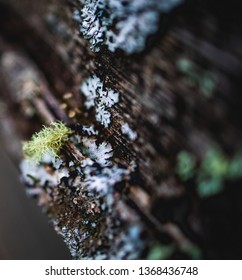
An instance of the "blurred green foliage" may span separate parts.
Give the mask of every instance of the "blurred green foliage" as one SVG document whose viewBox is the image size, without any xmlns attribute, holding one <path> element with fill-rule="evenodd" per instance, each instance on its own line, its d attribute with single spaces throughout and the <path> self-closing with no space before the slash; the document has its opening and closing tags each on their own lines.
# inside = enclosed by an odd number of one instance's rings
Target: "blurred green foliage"
<svg viewBox="0 0 242 280">
<path fill-rule="evenodd" d="M 195 180 L 198 194 L 202 197 L 207 197 L 218 193 L 222 191 L 224 184 L 223 184 L 225 180 L 233 180 L 242 177 L 242 154 L 239 154 L 230 159 L 218 148 L 212 146 L 205 154 L 200 164 L 195 160 L 194 155 L 186 151 L 182 151 L 178 154 L 177 159 L 176 171 L 182 181 L 186 181 L 193 178 Z"/>
<path fill-rule="evenodd" d="M 195 168 L 196 163 L 194 157 L 189 153 L 185 151 L 181 151 L 178 155 L 177 161 L 177 165 L 176 170 L 182 180 L 186 181 L 194 176 Z"/>
<path fill-rule="evenodd" d="M 211 97 L 214 91 L 216 83 L 216 79 L 215 74 L 210 71 L 203 70 L 190 60 L 186 58 L 182 58 L 177 61 L 176 66 L 179 72 L 180 72 L 187 77 L 187 81 L 190 86 L 197 86 L 199 90 L 199 92 L 208 98 Z"/>
<path fill-rule="evenodd" d="M 196 260 L 202 259 L 202 252 L 201 250 L 197 245 L 193 244 L 187 248 L 185 252 L 191 259 Z"/>
<path fill-rule="evenodd" d="M 173 246 L 171 245 L 164 245 L 157 243 L 152 246 L 148 254 L 147 259 L 150 260 L 162 260 L 169 259 L 174 250 Z"/>
</svg>

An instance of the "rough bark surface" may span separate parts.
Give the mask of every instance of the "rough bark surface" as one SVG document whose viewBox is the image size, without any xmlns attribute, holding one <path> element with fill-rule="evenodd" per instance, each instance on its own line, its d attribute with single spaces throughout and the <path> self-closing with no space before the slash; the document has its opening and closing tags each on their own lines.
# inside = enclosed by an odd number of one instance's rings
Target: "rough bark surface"
<svg viewBox="0 0 242 280">
<path fill-rule="evenodd" d="M 215 0 L 212 5 L 206 1 L 186 1 L 166 12 L 160 10 L 157 30 L 146 37 L 144 48 L 136 53 L 129 53 L 122 46 L 111 52 L 109 45 L 101 44 L 97 52 L 92 50 L 93 41 L 84 39 L 79 16 L 84 6 L 99 1 L 27 1 L 8 1 L 0 0 L 0 74 L 1 85 L 0 108 L 1 134 L 12 157 L 20 167 L 27 192 L 34 197 L 46 212 L 58 233 L 62 235 L 74 258 L 80 259 L 145 258 L 229 258 L 233 259 L 242 257 L 241 236 L 242 230 L 241 213 L 242 193 L 241 186 L 242 170 L 241 112 L 242 108 L 241 89 L 242 66 L 241 61 L 241 24 L 235 1 L 229 8 Z M 41 129 L 42 124 L 48 124 L 56 120 L 61 120 L 74 131 L 63 149 L 58 162 L 52 159 L 45 159 L 38 165 L 28 163 L 22 158 L 21 141 L 29 139 L 33 133 Z M 100 16 L 105 18 L 109 11 L 103 7 Z M 146 6 L 139 14 L 144 14 Z"/>
</svg>

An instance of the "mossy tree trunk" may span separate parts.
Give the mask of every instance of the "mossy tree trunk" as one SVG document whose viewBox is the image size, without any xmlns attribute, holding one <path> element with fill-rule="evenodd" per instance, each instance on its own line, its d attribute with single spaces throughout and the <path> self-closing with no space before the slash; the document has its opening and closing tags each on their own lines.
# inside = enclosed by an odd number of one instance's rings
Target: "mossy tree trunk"
<svg viewBox="0 0 242 280">
<path fill-rule="evenodd" d="M 22 178 L 26 184 L 27 192 L 35 197 L 50 218 L 56 230 L 62 235 L 74 258 L 241 258 L 242 252 L 240 237 L 242 232 L 241 215 L 242 142 L 240 117 L 242 108 L 241 87 L 242 64 L 241 59 L 241 25 L 236 2 L 229 7 L 215 1 L 212 5 L 206 1 L 186 1 L 166 11 L 161 7 L 154 22 L 149 18 L 146 33 L 140 28 L 129 31 L 126 43 L 118 44 L 122 29 L 114 42 L 102 38 L 119 26 L 114 23 L 120 19 L 120 26 L 134 18 L 138 27 L 144 16 L 154 11 L 148 4 L 141 9 L 129 10 L 127 15 L 118 15 L 109 27 L 106 22 L 115 10 L 112 6 L 93 8 L 92 4 L 103 1 L 84 1 L 82 5 L 77 1 L 8 1 L 0 0 L 1 109 L 1 134 L 12 157 L 21 168 Z M 21 141 L 29 139 L 33 133 L 40 130 L 42 125 L 59 119 L 73 130 L 73 134 L 61 152 L 59 162 L 44 160 L 38 165 L 30 165 L 22 160 Z M 85 31 L 83 18 L 85 5 L 90 5 L 99 24 L 107 25 L 105 33 L 96 33 L 91 37 L 87 34 L 93 26 L 89 21 L 89 30 Z M 136 45 L 141 36 L 146 44 Z"/>
</svg>

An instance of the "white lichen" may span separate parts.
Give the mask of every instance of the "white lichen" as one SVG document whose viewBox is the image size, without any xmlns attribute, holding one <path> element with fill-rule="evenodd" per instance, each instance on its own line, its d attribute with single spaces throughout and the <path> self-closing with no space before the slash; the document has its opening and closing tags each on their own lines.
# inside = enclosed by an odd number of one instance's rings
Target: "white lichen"
<svg viewBox="0 0 242 280">
<path fill-rule="evenodd" d="M 56 169 L 59 169 L 63 163 L 63 160 L 60 158 L 55 158 L 53 162 L 52 160 L 53 167 Z"/>
<path fill-rule="evenodd" d="M 116 25 L 116 30 L 115 34 L 112 30 L 108 30 L 106 34 L 107 38 L 106 44 L 107 44 L 109 50 L 112 52 L 119 48 L 124 50 L 125 52 L 129 54 L 137 52 L 141 52 L 145 47 L 146 40 L 149 35 L 155 33 L 157 29 L 159 18 L 159 13 L 156 11 L 148 11 L 141 13 L 134 16 L 129 16 L 119 21 Z"/>
<path fill-rule="evenodd" d="M 80 22 L 81 20 L 80 12 L 79 11 L 75 9 L 73 12 L 72 17 L 75 21 Z"/>
<path fill-rule="evenodd" d="M 102 143 L 98 145 L 95 140 L 88 138 L 83 138 L 83 144 L 86 149 L 86 153 L 88 154 L 90 158 L 102 166 L 107 166 L 111 165 L 110 159 L 113 155 L 113 151 L 112 147 L 109 143 L 105 142 L 102 142 Z"/>
<path fill-rule="evenodd" d="M 63 160 L 59 157 L 55 157 L 52 152 L 51 150 L 47 149 L 45 153 L 42 155 L 41 162 L 43 162 L 47 164 L 52 164 L 55 169 L 59 169 L 62 164 L 63 164 Z"/>
<path fill-rule="evenodd" d="M 144 49 L 146 41 L 149 35 L 153 34 L 159 29 L 159 21 L 161 13 L 167 13 L 183 1 L 184 0 L 129 0 L 131 1 L 123 0 L 88 0 L 80 2 L 83 3 L 81 10 L 74 10 L 73 15 L 74 20 L 80 23 L 80 31 L 85 38 L 89 40 L 91 49 L 97 53 L 102 45 L 106 45 L 110 51 L 114 52 L 117 49 L 121 49 L 129 54 L 142 51 Z"/>
<path fill-rule="evenodd" d="M 50 153 L 45 153 L 42 157 L 40 164 L 24 160 L 21 164 L 22 178 L 27 185 L 29 195 L 38 197 L 38 203 L 48 209 L 50 203 L 54 204 L 65 196 L 70 196 L 66 205 L 68 216 L 64 219 L 57 213 L 54 218 L 51 216 L 55 230 L 62 236 L 69 249 L 73 259 L 134 259 L 140 256 L 144 248 L 144 244 L 141 240 L 141 235 L 142 231 L 138 223 L 135 219 L 130 220 L 130 215 L 124 216 L 124 208 L 121 207 L 122 202 L 119 195 L 119 191 L 130 179 L 132 168 L 115 163 L 113 156 L 113 149 L 110 143 L 98 136 L 99 132 L 95 130 L 93 126 L 83 125 L 81 136 L 77 134 L 72 135 L 69 140 L 83 154 L 83 159 L 79 161 L 76 159 L 72 161 L 66 157 L 66 161 L 59 158 L 53 159 Z M 70 225 L 67 219 L 72 215 L 73 208 L 71 202 L 73 203 L 78 213 L 82 214 L 76 223 Z M 107 99 L 106 104 L 109 105 L 113 103 L 113 97 Z M 101 234 L 97 245 L 95 241 L 96 237 L 96 233 Z M 75 192 L 71 191 L 75 188 Z"/>
<path fill-rule="evenodd" d="M 128 139 L 132 141 L 136 140 L 137 138 L 137 133 L 131 129 L 131 128 L 128 123 L 126 123 L 122 125 L 121 130 L 123 134 L 127 135 Z"/>
<path fill-rule="evenodd" d="M 81 141 L 82 151 L 86 158 L 81 161 L 81 171 L 84 176 L 82 183 L 83 187 L 87 188 L 90 192 L 95 191 L 103 194 L 112 193 L 114 189 L 113 187 L 119 182 L 128 179 L 130 174 L 130 170 L 126 168 L 120 167 L 112 161 L 113 153 L 113 149 L 110 143 L 105 141 L 99 142 L 95 138 L 91 137 L 82 137 Z"/>
<path fill-rule="evenodd" d="M 95 107 L 96 115 L 96 120 L 100 123 L 105 127 L 107 128 L 111 122 L 111 114 L 109 110 L 109 109 L 119 101 L 119 96 L 118 92 L 114 91 L 115 90 L 109 88 L 105 88 L 103 84 L 99 78 L 95 75 L 89 78 L 85 81 L 83 83 L 80 88 L 83 94 L 85 95 L 86 99 L 85 103 L 84 103 L 87 109 L 89 109 L 93 107 Z"/>
<path fill-rule="evenodd" d="M 97 135 L 100 133 L 96 130 L 95 129 L 93 125 L 83 125 L 82 130 L 84 132 L 88 134 L 89 136 L 93 135 Z"/>
<path fill-rule="evenodd" d="M 111 114 L 110 112 L 106 110 L 104 106 L 97 106 L 96 109 L 96 120 L 107 128 L 111 122 Z"/>
<path fill-rule="evenodd" d="M 43 186 L 48 182 L 49 186 L 53 186 L 53 187 L 57 186 L 60 182 L 61 178 L 69 176 L 68 174 L 68 170 L 65 168 L 63 168 L 57 171 L 52 174 L 49 173 L 43 165 L 39 165 L 33 162 L 30 162 L 26 160 L 22 160 L 20 164 L 21 176 L 22 181 L 27 184 L 31 186 L 33 186 L 37 183 L 38 185 Z"/>
<path fill-rule="evenodd" d="M 120 249 L 116 251 L 118 252 L 114 252 L 108 257 L 111 259 L 137 259 L 144 248 L 144 244 L 142 240 L 141 239 L 141 235 L 142 231 L 141 226 L 133 224 L 135 225 L 130 225 L 130 227 L 120 234 L 119 238 L 115 238 L 113 246 Z"/>
<path fill-rule="evenodd" d="M 87 166 L 84 170 L 85 176 L 84 186 L 89 190 L 98 192 L 102 194 L 106 194 L 109 192 L 113 192 L 113 189 L 114 185 L 120 182 L 129 177 L 130 171 L 127 169 L 121 168 L 116 165 L 111 166 L 113 167 L 108 167 L 104 168 L 100 173 L 95 167 L 91 166 Z"/>
</svg>

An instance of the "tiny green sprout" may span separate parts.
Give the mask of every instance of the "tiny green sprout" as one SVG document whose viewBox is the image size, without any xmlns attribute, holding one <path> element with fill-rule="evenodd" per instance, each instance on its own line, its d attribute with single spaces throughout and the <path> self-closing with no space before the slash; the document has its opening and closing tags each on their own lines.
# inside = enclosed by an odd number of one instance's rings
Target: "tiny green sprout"
<svg viewBox="0 0 242 280">
<path fill-rule="evenodd" d="M 53 122 L 48 127 L 44 125 L 40 132 L 36 133 L 32 136 L 31 140 L 23 143 L 23 152 L 26 159 L 39 163 L 45 155 L 49 155 L 55 159 L 58 155 L 58 154 L 64 143 L 68 141 L 68 137 L 72 132 L 72 130 L 66 126 L 66 125 L 59 121 Z"/>
</svg>

